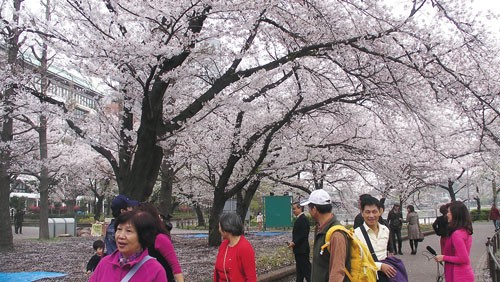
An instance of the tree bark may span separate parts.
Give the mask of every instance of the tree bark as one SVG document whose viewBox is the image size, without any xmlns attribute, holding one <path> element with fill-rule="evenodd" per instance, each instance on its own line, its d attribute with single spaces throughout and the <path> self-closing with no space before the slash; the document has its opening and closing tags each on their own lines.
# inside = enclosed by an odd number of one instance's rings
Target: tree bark
<svg viewBox="0 0 500 282">
<path fill-rule="evenodd" d="M 48 159 L 47 136 L 47 120 L 45 116 L 41 114 L 40 119 L 40 125 L 37 131 L 39 135 L 40 158 L 42 162 L 42 165 L 40 173 L 40 182 L 39 186 L 40 198 L 40 220 L 39 224 L 40 228 L 39 233 L 39 239 L 49 239 L 48 216 L 48 209 L 49 187 L 49 175 L 47 166 L 43 163 Z"/>
<path fill-rule="evenodd" d="M 0 151 L 0 223 L 0 251 L 9 250 L 13 250 L 13 237 L 10 222 L 9 200 L 10 196 L 10 176 L 12 148 L 8 145 L 13 139 L 13 123 L 12 116 L 13 110 L 12 106 L 15 94 L 13 86 L 9 86 L 2 94 L 0 91 L 0 101 L 4 107 L 2 119 L 2 127 L 0 132 L 1 142 L 3 147 Z M 7 48 L 7 63 L 10 67 L 10 71 L 13 77 L 16 77 L 17 61 L 17 57 L 19 50 L 19 37 L 21 32 L 18 27 L 19 21 L 19 17 L 18 10 L 20 12 L 22 0 L 13 0 L 14 11 L 12 18 L 13 26 L 10 27 L 8 37 L 6 38 Z"/>
<path fill-rule="evenodd" d="M 171 164 L 167 159 L 169 155 L 168 152 L 165 152 L 165 156 L 162 162 L 161 167 L 160 173 L 161 179 L 161 184 L 159 194 L 159 210 L 161 214 L 165 215 L 173 213 L 172 206 L 173 208 L 172 202 L 173 180 L 174 176 L 174 172 L 173 168 Z"/>
<path fill-rule="evenodd" d="M 205 221 L 201 207 L 198 203 L 195 203 L 194 206 L 195 212 L 197 216 L 198 224 L 198 226 L 204 226 L 206 225 Z"/>
</svg>

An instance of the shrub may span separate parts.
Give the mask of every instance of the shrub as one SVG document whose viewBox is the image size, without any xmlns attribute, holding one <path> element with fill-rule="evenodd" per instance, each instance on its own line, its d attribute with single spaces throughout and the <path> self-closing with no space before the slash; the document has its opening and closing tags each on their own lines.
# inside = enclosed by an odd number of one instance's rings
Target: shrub
<svg viewBox="0 0 500 282">
<path fill-rule="evenodd" d="M 31 213 L 36 213 L 37 215 L 40 211 L 40 207 L 38 206 L 31 206 L 29 209 Z"/>
<path fill-rule="evenodd" d="M 476 210 L 471 210 L 470 212 L 471 218 L 473 221 L 482 220 L 488 220 L 488 216 L 489 216 L 490 209 L 481 209 L 480 211 Z"/>
</svg>

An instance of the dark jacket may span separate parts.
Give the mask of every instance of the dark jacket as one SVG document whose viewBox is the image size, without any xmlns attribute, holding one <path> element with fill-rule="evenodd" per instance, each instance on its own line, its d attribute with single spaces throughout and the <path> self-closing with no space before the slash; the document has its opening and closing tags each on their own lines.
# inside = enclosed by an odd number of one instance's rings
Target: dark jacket
<svg viewBox="0 0 500 282">
<path fill-rule="evenodd" d="M 89 271 L 93 272 L 99 263 L 102 257 L 96 254 L 94 254 L 91 258 L 87 264 L 86 269 L 88 271 Z M 104 253 L 103 258 L 105 255 Z"/>
<path fill-rule="evenodd" d="M 402 212 L 401 211 L 397 212 L 395 212 L 392 210 L 391 210 L 388 215 L 388 218 L 387 218 L 389 225 L 387 226 L 391 229 L 400 229 L 402 228 L 403 220 Z"/>
<path fill-rule="evenodd" d="M 331 227 L 335 225 L 340 225 L 340 222 L 334 216 L 325 226 L 321 231 L 316 232 L 314 241 L 313 254 L 313 259 L 311 277 L 311 281 L 318 282 L 329 282 L 329 273 L 330 269 L 329 265 L 330 261 L 330 252 L 326 251 L 320 256 L 321 247 L 325 242 L 326 233 L 329 229 Z M 347 275 L 343 281 L 348 281 Z"/>
<path fill-rule="evenodd" d="M 309 240 L 310 226 L 309 222 L 306 216 L 302 212 L 302 214 L 298 216 L 294 224 L 292 234 L 292 240 L 295 245 L 293 248 L 293 252 L 296 254 L 309 254 L 310 252 Z"/>
<path fill-rule="evenodd" d="M 364 220 L 361 213 L 358 213 L 355 218 L 354 220 L 353 229 L 355 229 L 361 226 L 362 224 L 363 226 Z"/>
<path fill-rule="evenodd" d="M 447 236 L 447 231 L 448 221 L 446 216 L 442 215 L 442 216 L 437 217 L 432 226 L 437 236 Z"/>
</svg>

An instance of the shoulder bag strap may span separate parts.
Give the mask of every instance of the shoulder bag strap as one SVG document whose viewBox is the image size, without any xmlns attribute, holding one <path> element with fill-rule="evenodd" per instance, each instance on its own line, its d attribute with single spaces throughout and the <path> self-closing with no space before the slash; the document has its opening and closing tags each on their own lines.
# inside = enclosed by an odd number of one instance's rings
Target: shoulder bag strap
<svg viewBox="0 0 500 282">
<path fill-rule="evenodd" d="M 362 232 L 367 245 L 375 262 L 378 262 L 378 259 L 373 248 L 371 241 L 369 237 L 365 228 L 364 229 L 364 225 L 361 225 L 360 228 Z"/>
<path fill-rule="evenodd" d="M 126 275 L 120 282 L 128 282 L 139 269 L 144 263 L 151 259 L 153 259 L 154 258 L 148 255 L 147 254 L 141 261 L 134 265 Z"/>
</svg>

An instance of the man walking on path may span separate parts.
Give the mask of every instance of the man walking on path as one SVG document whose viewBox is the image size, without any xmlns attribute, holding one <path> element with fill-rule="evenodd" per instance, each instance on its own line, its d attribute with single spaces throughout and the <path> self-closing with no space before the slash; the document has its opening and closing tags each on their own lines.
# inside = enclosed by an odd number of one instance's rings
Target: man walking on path
<svg viewBox="0 0 500 282">
<path fill-rule="evenodd" d="M 24 219 L 24 211 L 21 209 L 17 209 L 15 215 L 14 215 L 15 233 L 18 234 L 22 234 L 22 227 Z"/>
<path fill-rule="evenodd" d="M 390 236 L 391 240 L 392 248 L 395 254 L 403 255 L 402 250 L 402 240 L 401 233 L 403 221 L 403 216 L 400 208 L 400 204 L 396 203 L 393 207 L 391 211 L 389 212 L 387 220 L 388 220 L 390 231 Z M 396 239 L 397 241 L 397 249 L 396 246 Z"/>
<path fill-rule="evenodd" d="M 494 203 L 491 208 L 489 215 L 489 220 L 492 220 L 495 227 L 495 231 L 499 231 L 498 230 L 500 227 L 500 213 L 496 206 L 496 204 Z"/>
<path fill-rule="evenodd" d="M 334 232 L 330 240 L 330 244 L 331 252 L 327 251 L 321 253 L 321 246 L 325 243 L 326 233 L 330 227 L 341 224 L 332 213 L 331 199 L 328 193 L 323 189 L 319 189 L 312 192 L 306 202 L 299 204 L 303 206 L 307 205 L 312 218 L 318 223 L 315 234 L 313 253 L 313 258 L 311 274 L 311 281 L 318 282 L 339 282 L 344 281 L 345 277 L 344 271 L 347 254 L 347 238 L 340 232 Z"/>
<path fill-rule="evenodd" d="M 294 253 L 296 264 L 296 282 L 302 282 L 305 278 L 307 282 L 311 282 L 311 264 L 309 258 L 310 249 L 309 242 L 310 225 L 308 220 L 304 213 L 304 209 L 303 206 L 300 206 L 299 202 L 294 202 L 292 205 L 292 211 L 295 217 L 296 215 L 296 220 L 293 227 L 292 236 L 292 242 L 288 242 L 288 247 L 292 249 Z"/>
</svg>

